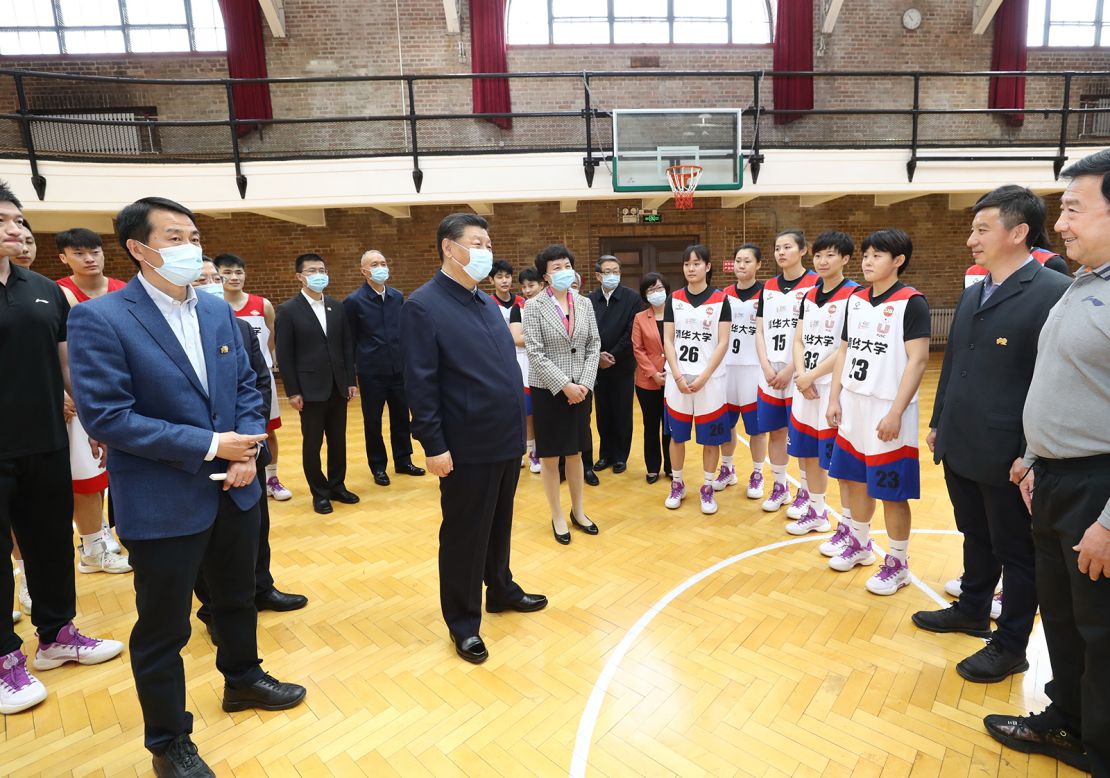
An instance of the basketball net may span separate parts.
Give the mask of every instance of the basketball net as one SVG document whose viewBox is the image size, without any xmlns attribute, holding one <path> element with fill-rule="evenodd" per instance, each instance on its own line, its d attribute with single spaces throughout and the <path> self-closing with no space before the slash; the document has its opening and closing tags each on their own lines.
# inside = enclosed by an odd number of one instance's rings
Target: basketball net
<svg viewBox="0 0 1110 778">
<path fill-rule="evenodd" d="M 674 196 L 675 208 L 680 209 L 689 209 L 693 208 L 694 193 L 697 187 L 703 168 L 698 165 L 676 165 L 667 168 L 667 177 Z"/>
</svg>

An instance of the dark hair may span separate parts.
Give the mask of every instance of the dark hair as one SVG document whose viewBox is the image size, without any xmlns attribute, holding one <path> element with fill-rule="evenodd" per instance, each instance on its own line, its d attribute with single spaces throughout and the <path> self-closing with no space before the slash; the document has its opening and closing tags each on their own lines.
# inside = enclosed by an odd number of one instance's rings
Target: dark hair
<svg viewBox="0 0 1110 778">
<path fill-rule="evenodd" d="M 513 269 L 511 264 L 505 260 L 495 260 L 492 265 L 488 277 L 491 279 L 497 274 L 502 272 L 507 273 L 511 276 L 513 275 Z"/>
<path fill-rule="evenodd" d="M 779 232 L 776 236 L 776 241 L 780 238 L 786 236 L 791 236 L 795 241 L 799 249 L 805 249 L 807 245 L 805 235 L 803 230 L 796 228 L 792 228 Z"/>
<path fill-rule="evenodd" d="M 229 253 L 223 253 L 216 256 L 213 263 L 218 267 L 235 267 L 245 270 L 245 262 L 240 256 Z"/>
<path fill-rule="evenodd" d="M 711 280 L 712 276 L 711 255 L 708 247 L 703 244 L 693 244 L 686 247 L 681 254 L 683 265 L 692 253 L 709 266 L 706 275 L 706 279 L 707 283 Z"/>
<path fill-rule="evenodd" d="M 127 241 L 132 239 L 144 243 L 148 242 L 153 229 L 149 216 L 152 210 L 164 210 L 174 212 L 185 216 L 195 223 L 195 216 L 189 209 L 169 199 L 157 197 L 142 198 L 123 208 L 116 216 L 116 228 L 119 244 L 136 267 L 141 267 L 139 260 L 127 248 Z"/>
<path fill-rule="evenodd" d="M 648 272 L 642 278 L 639 286 L 641 299 L 646 303 L 648 302 L 646 296 L 647 290 L 658 282 L 662 283 L 669 297 L 671 290 L 670 284 L 665 276 L 657 272 Z"/>
<path fill-rule="evenodd" d="M 527 281 L 542 283 L 542 278 L 538 271 L 533 267 L 526 267 L 519 273 L 518 282 L 522 284 Z"/>
<path fill-rule="evenodd" d="M 216 265 L 215 260 L 210 256 L 202 253 L 202 263 L 207 262 Z"/>
<path fill-rule="evenodd" d="M 66 248 L 85 249 L 95 249 L 103 247 L 103 242 L 98 234 L 86 228 L 73 228 L 56 234 L 55 239 L 59 253 L 64 253 Z"/>
<path fill-rule="evenodd" d="M 24 217 L 23 221 L 23 225 L 29 232 L 33 232 L 31 226 L 30 222 Z"/>
<path fill-rule="evenodd" d="M 573 253 L 565 246 L 561 244 L 552 244 L 543 248 L 537 255 L 535 259 L 535 265 L 537 272 L 542 276 L 547 273 L 547 268 L 549 263 L 558 259 L 565 258 L 569 259 L 572 269 L 575 265 L 575 259 Z"/>
<path fill-rule="evenodd" d="M 601 255 L 595 265 L 595 272 L 600 273 L 602 272 L 602 265 L 606 262 L 615 262 L 621 268 L 621 262 L 615 255 Z"/>
<path fill-rule="evenodd" d="M 761 264 L 762 260 L 762 254 L 759 246 L 750 242 L 745 242 L 737 247 L 733 252 L 733 257 L 742 250 L 751 250 L 758 264 Z"/>
<path fill-rule="evenodd" d="M 993 190 L 980 198 L 973 207 L 974 215 L 988 208 L 998 208 L 1003 225 L 1009 230 L 1023 223 L 1029 227 L 1025 240 L 1026 248 L 1033 248 L 1037 241 L 1043 240 L 1046 210 L 1044 201 L 1028 188 L 1016 185 L 1004 185 Z"/>
<path fill-rule="evenodd" d="M 456 241 L 461 237 L 466 227 L 473 226 L 488 230 L 488 222 L 480 216 L 470 213 L 452 213 L 445 217 L 440 223 L 437 229 L 436 242 L 437 250 L 441 263 L 444 258 L 442 243 L 444 239 Z"/>
<path fill-rule="evenodd" d="M 311 261 L 318 261 L 326 263 L 323 257 L 319 254 L 310 252 L 302 254 L 296 257 L 295 262 L 295 271 L 298 273 L 302 273 L 304 264 Z"/>
<path fill-rule="evenodd" d="M 1092 175 L 1102 175 L 1101 192 L 1104 199 L 1110 204 L 1110 149 L 1106 149 L 1089 155 L 1064 169 L 1060 175 L 1066 178 L 1073 179 L 1081 176 Z M 3 192 L 0 192 L 0 199 L 9 199 L 3 197 Z M 18 206 L 18 202 L 13 200 Z M 2 191 L 7 192 L 6 188 Z"/>
<path fill-rule="evenodd" d="M 813 243 L 812 248 L 813 253 L 829 249 L 833 249 L 841 256 L 851 256 L 854 252 L 854 243 L 852 239 L 848 234 L 838 231 L 825 231 L 818 235 Z"/>
<path fill-rule="evenodd" d="M 861 252 L 865 252 L 869 249 L 889 253 L 895 258 L 901 254 L 906 259 L 896 271 L 900 277 L 908 267 L 912 256 L 913 247 L 911 238 L 905 231 L 895 228 L 885 228 L 872 233 L 865 238 L 861 247 Z"/>
<path fill-rule="evenodd" d="M 23 207 L 20 201 L 13 192 L 6 182 L 0 180 L 0 202 L 11 202 L 22 211 Z"/>
</svg>

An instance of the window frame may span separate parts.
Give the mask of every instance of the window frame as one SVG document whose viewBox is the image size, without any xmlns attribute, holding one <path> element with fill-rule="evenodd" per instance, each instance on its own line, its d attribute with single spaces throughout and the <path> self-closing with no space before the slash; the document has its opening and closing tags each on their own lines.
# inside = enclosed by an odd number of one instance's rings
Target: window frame
<svg viewBox="0 0 1110 778">
<path fill-rule="evenodd" d="M 1055 26 L 1061 26 L 1082 28 L 1093 25 L 1094 31 L 1094 42 L 1091 46 L 1081 45 L 1055 45 L 1049 43 L 1052 25 L 1052 7 L 1054 2 L 1063 3 L 1067 0 L 1045 0 L 1045 7 L 1044 20 L 1040 40 L 1037 44 L 1030 44 L 1030 48 L 1072 49 L 1110 48 L 1110 39 L 1104 44 L 1102 40 L 1102 32 L 1104 24 L 1110 24 L 1107 11 L 1110 10 L 1107 0 L 1096 0 L 1094 19 L 1090 22 L 1067 23 L 1057 22 Z"/>
<path fill-rule="evenodd" d="M 107 58 L 132 57 L 224 56 L 227 50 L 226 37 L 226 20 L 223 28 L 225 32 L 224 47 L 218 50 L 198 49 L 196 28 L 193 17 L 193 0 L 182 0 L 185 14 L 185 23 L 142 24 L 128 23 L 127 18 L 127 0 L 116 0 L 119 10 L 120 24 L 90 25 L 64 25 L 60 0 L 49 0 L 54 20 L 54 26 L 0 26 L 0 33 L 34 32 L 55 34 L 58 44 L 58 53 L 0 53 L 0 59 L 54 59 L 74 57 L 90 57 Z M 131 30 L 183 30 L 187 32 L 190 48 L 176 51 L 136 51 L 132 49 Z M 98 32 L 102 31 L 119 32 L 123 35 L 124 51 L 80 52 L 68 52 L 65 48 L 65 32 Z"/>
</svg>

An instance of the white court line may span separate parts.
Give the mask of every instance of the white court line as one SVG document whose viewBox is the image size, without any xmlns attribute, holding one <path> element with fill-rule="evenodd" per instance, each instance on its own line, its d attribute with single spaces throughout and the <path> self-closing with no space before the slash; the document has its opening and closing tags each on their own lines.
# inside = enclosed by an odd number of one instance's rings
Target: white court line
<svg viewBox="0 0 1110 778">
<path fill-rule="evenodd" d="M 785 547 L 827 539 L 831 533 L 812 535 L 776 542 L 745 551 L 725 559 L 693 575 L 663 596 L 632 626 L 611 653 L 591 692 L 581 718 L 576 736 L 570 771 L 571 778 L 585 778 L 592 738 L 608 688 L 626 654 L 644 630 L 658 614 L 679 596 L 709 576 L 735 563 L 759 554 Z M 918 578 L 910 576 L 915 585 L 943 607 L 947 607 L 951 604 Z M 937 530 L 921 529 L 910 533 L 945 535 L 960 535 L 956 530 Z M 738 440 L 748 447 L 748 440 L 738 435 Z M 788 478 L 797 488 L 801 485 L 788 474 Z M 836 512 L 828 509 L 838 519 L 842 519 Z M 885 531 L 876 531 L 871 534 L 886 534 Z"/>
</svg>

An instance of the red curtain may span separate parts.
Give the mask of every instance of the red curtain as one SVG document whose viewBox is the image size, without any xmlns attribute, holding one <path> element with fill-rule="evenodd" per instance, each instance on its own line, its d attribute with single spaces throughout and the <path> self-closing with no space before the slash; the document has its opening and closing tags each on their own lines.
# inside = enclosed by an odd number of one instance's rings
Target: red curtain
<svg viewBox="0 0 1110 778">
<path fill-rule="evenodd" d="M 778 0 L 778 8 L 773 46 L 773 70 L 778 71 L 813 71 L 813 0 Z M 778 110 L 798 110 L 814 108 L 813 79 L 806 77 L 775 77 L 773 83 L 774 108 Z M 801 118 L 798 114 L 774 115 L 774 124 L 786 124 Z"/>
<path fill-rule="evenodd" d="M 263 78 L 267 76 L 267 70 L 261 12 L 258 0 L 219 0 L 226 30 L 228 71 L 231 78 Z M 269 119 L 273 117 L 269 84 L 241 84 L 232 88 L 237 119 Z M 261 125 L 240 125 L 238 132 L 242 136 L 257 128 Z"/>
<path fill-rule="evenodd" d="M 506 0 L 469 0 L 471 35 L 472 73 L 508 73 L 506 32 Z M 472 80 L 473 107 L 474 113 L 506 113 L 511 111 L 509 80 L 485 78 Z M 511 129 L 512 121 L 509 117 L 489 120 L 503 129 Z"/>
<path fill-rule="evenodd" d="M 994 18 L 994 36 L 991 64 L 992 71 L 1025 71 L 1027 67 L 1028 0 L 1004 0 Z M 997 77 L 990 79 L 989 92 L 989 108 L 1024 108 L 1025 98 L 1025 77 Z M 1024 113 L 1017 112 L 1002 114 L 1009 125 L 1018 126 L 1023 123 Z"/>
</svg>

